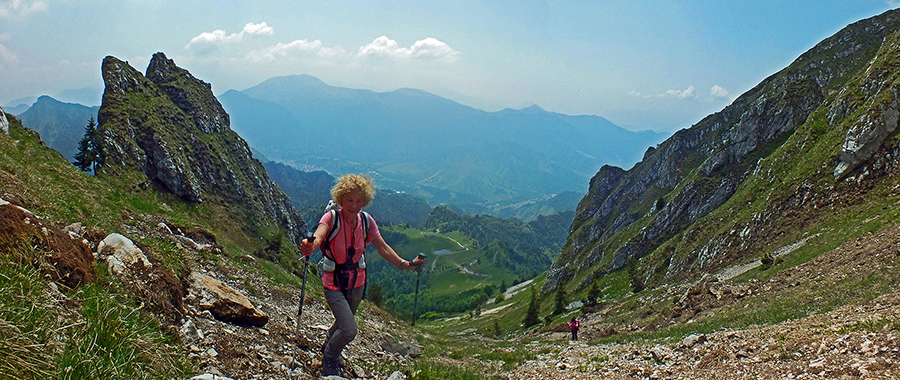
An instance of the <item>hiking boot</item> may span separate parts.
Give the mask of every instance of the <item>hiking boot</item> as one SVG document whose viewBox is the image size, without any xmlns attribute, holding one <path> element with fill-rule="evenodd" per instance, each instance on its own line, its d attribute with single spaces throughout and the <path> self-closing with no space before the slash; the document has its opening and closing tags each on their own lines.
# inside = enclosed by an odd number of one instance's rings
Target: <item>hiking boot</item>
<svg viewBox="0 0 900 380">
<path fill-rule="evenodd" d="M 336 360 L 337 366 L 342 369 L 344 365 L 344 361 L 341 355 L 338 355 L 338 356 Z M 327 339 L 322 345 L 320 351 L 323 357 L 323 364 L 324 362 L 325 352 L 328 341 Z"/>
<path fill-rule="evenodd" d="M 323 357 L 322 368 L 322 376 L 340 376 L 340 366 L 337 360 L 326 358 Z"/>
</svg>

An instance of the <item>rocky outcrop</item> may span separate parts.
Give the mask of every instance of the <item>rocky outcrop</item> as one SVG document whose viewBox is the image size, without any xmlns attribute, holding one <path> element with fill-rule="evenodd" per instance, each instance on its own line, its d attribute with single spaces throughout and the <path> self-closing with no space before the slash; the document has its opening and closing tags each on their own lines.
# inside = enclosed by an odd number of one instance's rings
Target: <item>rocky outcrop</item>
<svg viewBox="0 0 900 380">
<path fill-rule="evenodd" d="M 255 220 L 250 224 L 267 225 L 274 221 L 278 228 L 285 230 L 292 243 L 299 244 L 306 227 L 304 222 L 287 197 L 269 178 L 260 162 L 251 156 L 249 145 L 229 128 L 229 117 L 213 94 L 210 85 L 194 77 L 187 71 L 178 67 L 162 53 L 157 53 L 152 58 L 145 76 L 124 62 L 111 56 L 104 58 L 102 72 L 106 86 L 98 118 L 101 156 L 97 171 L 99 175 L 118 175 L 134 170 L 144 173 L 147 177 L 188 202 L 201 202 L 213 198 L 247 209 L 246 215 Z"/>
<path fill-rule="evenodd" d="M 5 113 L 1 107 L 0 110 L 0 133 L 9 135 L 9 123 Z"/>
<path fill-rule="evenodd" d="M 159 88 L 163 90 L 174 103 L 187 114 L 190 115 L 195 125 L 208 134 L 224 131 L 229 128 L 230 122 L 229 116 L 216 98 L 212 94 L 211 84 L 195 79 L 188 71 L 176 66 L 173 60 L 167 59 L 163 53 L 157 53 L 151 61 L 148 67 L 146 77 L 156 84 Z"/>
<path fill-rule="evenodd" d="M 599 274 L 620 269 L 656 250 L 674 236 L 683 233 L 702 218 L 727 202 L 753 171 L 758 160 L 779 146 L 818 109 L 827 103 L 828 97 L 871 63 L 883 41 L 900 26 L 900 11 L 889 11 L 879 16 L 853 24 L 818 44 L 780 72 L 769 77 L 721 111 L 708 116 L 690 128 L 678 132 L 654 149 L 648 149 L 642 161 L 627 171 L 603 167 L 592 181 L 587 195 L 580 203 L 565 246 L 550 270 L 542 292 L 550 292 L 582 272 L 583 282 L 575 285 L 582 289 Z M 861 105 L 872 111 L 860 118 L 860 123 L 849 132 L 835 176 L 844 176 L 869 158 L 896 126 L 898 115 L 897 97 L 888 89 L 893 80 L 883 80 L 862 88 L 874 94 L 892 94 L 872 97 L 849 90 L 828 117 L 837 123 L 852 115 Z M 679 252 L 670 247 L 654 259 L 658 266 L 635 277 L 662 276 L 671 277 L 686 273 L 695 260 L 675 257 Z M 884 70 L 869 70 L 866 75 L 885 77 Z M 865 99 L 881 99 L 878 106 L 866 105 Z M 884 51 L 897 51 L 886 47 Z M 679 253 L 688 256 L 695 253 Z"/>
<path fill-rule="evenodd" d="M 900 91 L 900 72 L 893 67 L 900 58 L 900 38 L 895 37 L 887 39 L 877 58 L 873 60 L 865 70 L 865 74 L 857 91 L 843 91 L 838 99 L 829 111 L 829 123 L 835 126 L 847 119 L 851 119 L 851 124 L 843 143 L 838 163 L 833 172 L 835 178 L 839 180 L 845 178 L 865 163 L 870 161 L 875 153 L 882 147 L 886 140 L 896 129 L 900 115 L 900 101 L 897 96 Z M 859 109 L 866 110 L 860 115 L 856 115 Z"/>
</svg>

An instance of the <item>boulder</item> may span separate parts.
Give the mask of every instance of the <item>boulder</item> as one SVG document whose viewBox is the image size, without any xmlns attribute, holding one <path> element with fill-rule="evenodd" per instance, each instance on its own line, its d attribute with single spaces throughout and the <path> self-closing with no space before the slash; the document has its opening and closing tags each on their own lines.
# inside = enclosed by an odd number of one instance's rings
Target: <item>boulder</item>
<svg viewBox="0 0 900 380">
<path fill-rule="evenodd" d="M 195 272 L 191 274 L 190 298 L 195 299 L 200 310 L 207 310 L 218 320 L 245 326 L 263 327 L 270 319 L 266 314 L 255 308 L 243 294 L 220 281 L 208 276 Z"/>
<path fill-rule="evenodd" d="M 107 236 L 104 240 L 99 243 L 97 252 L 98 258 L 106 260 L 110 272 L 119 277 L 132 277 L 135 275 L 130 268 L 136 267 L 140 269 L 151 269 L 152 265 L 143 251 L 139 248 L 128 238 L 118 233 L 114 233 Z"/>
<path fill-rule="evenodd" d="M 422 347 L 416 343 L 399 342 L 390 335 L 383 335 L 381 339 L 380 345 L 383 351 L 397 354 L 403 356 L 408 356 L 414 358 L 420 356 L 423 351 Z"/>
</svg>

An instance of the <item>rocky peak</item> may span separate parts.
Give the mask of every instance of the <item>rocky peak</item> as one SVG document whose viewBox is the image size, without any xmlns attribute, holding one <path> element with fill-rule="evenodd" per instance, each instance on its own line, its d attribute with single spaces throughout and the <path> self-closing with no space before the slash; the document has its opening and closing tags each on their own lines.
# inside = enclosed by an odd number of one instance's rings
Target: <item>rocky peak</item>
<svg viewBox="0 0 900 380">
<path fill-rule="evenodd" d="M 101 175 L 118 175 L 134 170 L 142 172 L 151 181 L 189 202 L 201 202 L 213 198 L 249 209 L 247 213 L 258 220 L 252 224 L 263 226 L 274 221 L 278 227 L 285 230 L 291 241 L 298 244 L 305 234 L 306 225 L 282 191 L 270 180 L 261 164 L 253 157 L 246 142 L 229 128 L 229 117 L 213 95 L 209 84 L 195 78 L 187 71 L 178 67 L 162 53 L 156 53 L 148 67 L 146 77 L 123 61 L 111 56 L 104 58 L 102 72 L 106 86 L 98 118 L 101 158 L 97 172 Z"/>
<path fill-rule="evenodd" d="M 230 126 L 229 116 L 212 92 L 211 85 L 194 77 L 187 71 L 176 66 L 173 60 L 167 59 L 164 53 L 159 52 L 154 54 L 147 68 L 146 77 L 156 84 L 159 88 L 163 90 L 174 103 L 186 113 L 191 116 L 195 124 L 204 132 L 208 134 L 222 131 Z"/>
</svg>

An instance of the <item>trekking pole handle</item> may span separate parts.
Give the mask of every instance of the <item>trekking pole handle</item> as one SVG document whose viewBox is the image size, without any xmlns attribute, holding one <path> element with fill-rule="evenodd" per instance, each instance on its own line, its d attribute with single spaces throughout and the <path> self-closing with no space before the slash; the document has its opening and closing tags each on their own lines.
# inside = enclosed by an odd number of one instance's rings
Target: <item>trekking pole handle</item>
<svg viewBox="0 0 900 380">
<path fill-rule="evenodd" d="M 417 267 L 416 271 L 421 271 L 423 266 L 424 266 L 424 263 L 417 264 L 415 265 L 410 262 L 410 264 L 415 266 Z M 424 253 L 418 253 L 417 258 L 424 261 L 427 257 Z"/>
<path fill-rule="evenodd" d="M 308 243 L 312 245 L 314 243 L 315 239 L 314 233 L 312 232 L 307 232 L 307 235 L 305 239 Z M 306 256 L 305 259 L 308 263 L 309 259 L 309 256 Z"/>
</svg>

